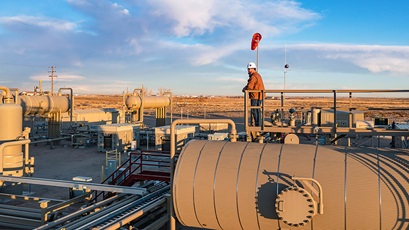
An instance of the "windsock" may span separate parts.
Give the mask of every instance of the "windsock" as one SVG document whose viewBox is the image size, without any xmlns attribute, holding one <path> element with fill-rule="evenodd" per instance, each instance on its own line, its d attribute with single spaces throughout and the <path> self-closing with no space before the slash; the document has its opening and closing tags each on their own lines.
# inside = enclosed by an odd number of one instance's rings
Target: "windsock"
<svg viewBox="0 0 409 230">
<path fill-rule="evenodd" d="M 262 35 L 259 33 L 255 33 L 252 38 L 251 45 L 251 50 L 255 50 L 257 48 L 258 44 L 261 40 L 262 39 Z"/>
</svg>

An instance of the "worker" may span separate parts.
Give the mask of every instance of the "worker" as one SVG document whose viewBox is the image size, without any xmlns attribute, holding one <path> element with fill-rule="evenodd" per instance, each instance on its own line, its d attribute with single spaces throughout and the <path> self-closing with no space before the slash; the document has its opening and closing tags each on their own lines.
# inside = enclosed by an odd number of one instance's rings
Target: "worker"
<svg viewBox="0 0 409 230">
<path fill-rule="evenodd" d="M 245 92 L 245 90 L 263 90 L 265 89 L 261 75 L 257 72 L 257 67 L 255 63 L 254 62 L 250 62 L 247 66 L 248 75 L 249 75 L 248 81 L 247 85 L 243 88 L 242 92 Z M 265 93 L 257 92 L 250 92 L 249 95 L 251 106 L 260 106 L 262 102 L 264 94 Z M 260 122 L 261 118 L 260 108 L 252 108 L 251 111 L 252 121 L 254 120 L 254 124 L 253 121 L 251 125 L 260 126 Z"/>
</svg>

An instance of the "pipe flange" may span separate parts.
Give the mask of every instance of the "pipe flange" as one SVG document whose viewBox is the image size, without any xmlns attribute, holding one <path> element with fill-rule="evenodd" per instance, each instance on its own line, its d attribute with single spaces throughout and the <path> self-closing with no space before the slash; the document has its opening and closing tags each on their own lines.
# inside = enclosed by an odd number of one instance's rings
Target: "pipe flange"
<svg viewBox="0 0 409 230">
<path fill-rule="evenodd" d="M 275 204 L 275 208 L 279 219 L 283 221 L 287 225 L 294 227 L 304 226 L 305 224 L 309 223 L 313 216 L 317 215 L 317 204 L 310 193 L 304 189 L 296 186 L 291 186 L 281 191 L 281 192 L 277 197 Z"/>
</svg>

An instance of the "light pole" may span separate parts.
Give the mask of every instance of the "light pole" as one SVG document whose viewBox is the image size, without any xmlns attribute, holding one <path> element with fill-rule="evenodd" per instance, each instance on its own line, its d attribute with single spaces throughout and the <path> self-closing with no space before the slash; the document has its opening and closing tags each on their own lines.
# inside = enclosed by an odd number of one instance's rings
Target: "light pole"
<svg viewBox="0 0 409 230">
<path fill-rule="evenodd" d="M 284 59 L 284 92 L 286 89 L 286 73 L 289 67 L 289 66 L 286 61 L 286 46 L 285 44 Z"/>
<path fill-rule="evenodd" d="M 286 73 L 289 67 L 288 63 L 287 65 L 286 63 L 284 66 L 284 91 L 286 88 Z"/>
</svg>

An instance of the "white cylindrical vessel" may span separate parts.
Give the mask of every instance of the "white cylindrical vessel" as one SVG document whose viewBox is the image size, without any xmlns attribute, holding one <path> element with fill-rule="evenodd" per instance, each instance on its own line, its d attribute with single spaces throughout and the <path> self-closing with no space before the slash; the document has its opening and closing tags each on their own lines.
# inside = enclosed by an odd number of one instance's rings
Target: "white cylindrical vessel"
<svg viewBox="0 0 409 230">
<path fill-rule="evenodd" d="M 186 145 L 178 159 L 173 180 L 172 194 L 175 214 L 180 223 L 187 226 L 211 229 L 238 230 L 273 229 L 409 229 L 409 171 L 408 167 L 409 157 L 408 152 L 371 148 L 351 148 L 327 146 L 302 145 L 263 144 L 247 142 L 234 142 L 195 140 Z M 315 192 L 303 183 L 292 180 L 292 176 L 315 179 L 322 187 L 322 214 L 318 214 L 319 195 L 316 183 L 310 183 L 316 190 Z"/>
</svg>

